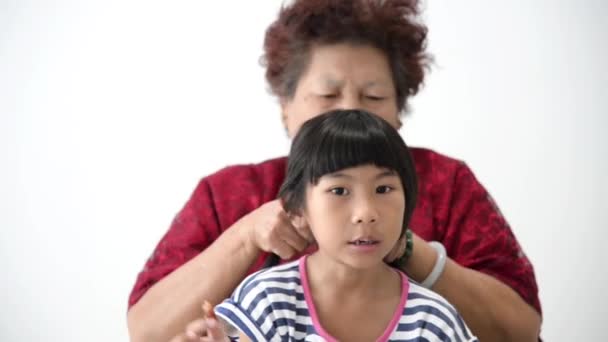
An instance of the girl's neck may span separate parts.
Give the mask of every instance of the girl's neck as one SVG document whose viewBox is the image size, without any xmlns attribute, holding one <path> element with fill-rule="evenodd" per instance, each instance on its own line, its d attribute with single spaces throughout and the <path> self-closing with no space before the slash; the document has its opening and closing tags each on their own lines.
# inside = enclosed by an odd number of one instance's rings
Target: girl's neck
<svg viewBox="0 0 608 342">
<path fill-rule="evenodd" d="M 387 289 L 395 288 L 394 283 L 400 280 L 398 273 L 389 266 L 382 262 L 376 266 L 362 269 L 354 268 L 326 257 L 318 251 L 308 257 L 306 268 L 309 281 L 312 288 L 327 290 L 339 294 L 344 294 L 348 296 L 358 296 L 363 293 L 365 297 L 377 295 L 387 295 Z"/>
</svg>

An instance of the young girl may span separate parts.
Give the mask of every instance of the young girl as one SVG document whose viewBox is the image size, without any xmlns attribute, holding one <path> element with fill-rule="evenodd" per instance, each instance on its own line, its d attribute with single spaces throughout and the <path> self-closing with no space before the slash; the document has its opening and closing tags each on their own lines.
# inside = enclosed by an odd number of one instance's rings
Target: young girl
<svg viewBox="0 0 608 342">
<path fill-rule="evenodd" d="M 415 206 L 417 185 L 415 169 L 407 147 L 397 131 L 389 124 L 377 116 L 359 110 L 340 110 L 317 116 L 304 124 L 294 139 L 288 161 L 287 175 L 279 196 L 295 225 L 309 225 L 318 246 L 317 251 L 296 261 L 259 271 L 246 278 L 229 298 L 215 308 L 215 313 L 225 325 L 228 337 L 247 341 L 477 341 L 452 305 L 439 295 L 408 280 L 407 276 L 385 262 L 386 257 L 405 240 L 408 222 Z M 209 333 L 216 339 L 217 332 Z"/>
</svg>

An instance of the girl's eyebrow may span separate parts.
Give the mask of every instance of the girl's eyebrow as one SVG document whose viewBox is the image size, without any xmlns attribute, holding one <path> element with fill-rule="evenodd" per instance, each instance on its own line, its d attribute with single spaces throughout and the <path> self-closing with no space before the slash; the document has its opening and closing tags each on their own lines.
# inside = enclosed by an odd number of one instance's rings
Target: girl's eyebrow
<svg viewBox="0 0 608 342">
<path fill-rule="evenodd" d="M 397 176 L 397 172 L 396 171 L 387 169 L 382 171 L 375 176 L 375 179 L 379 179 L 387 177 L 392 177 Z M 351 179 L 354 177 L 346 173 L 342 172 L 338 172 L 327 174 L 326 177 L 331 178 L 342 178 Z"/>
</svg>

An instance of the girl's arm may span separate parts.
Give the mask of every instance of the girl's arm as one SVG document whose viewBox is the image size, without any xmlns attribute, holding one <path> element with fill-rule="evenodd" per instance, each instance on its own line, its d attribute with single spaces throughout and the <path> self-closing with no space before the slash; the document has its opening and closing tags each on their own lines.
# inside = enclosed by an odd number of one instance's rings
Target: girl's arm
<svg viewBox="0 0 608 342">
<path fill-rule="evenodd" d="M 240 333 L 239 338 L 239 342 L 251 342 L 251 341 L 247 335 L 241 332 Z"/>
</svg>

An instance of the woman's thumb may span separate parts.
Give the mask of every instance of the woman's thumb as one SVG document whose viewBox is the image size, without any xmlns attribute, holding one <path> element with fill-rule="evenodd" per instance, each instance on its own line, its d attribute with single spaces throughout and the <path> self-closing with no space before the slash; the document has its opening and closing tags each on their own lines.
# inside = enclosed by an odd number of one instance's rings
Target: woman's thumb
<svg viewBox="0 0 608 342">
<path fill-rule="evenodd" d="M 228 341 L 227 337 L 222 327 L 216 319 L 211 318 L 207 318 L 206 321 L 207 329 L 207 333 L 210 338 L 214 341 Z"/>
</svg>

